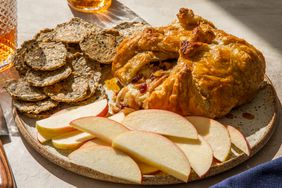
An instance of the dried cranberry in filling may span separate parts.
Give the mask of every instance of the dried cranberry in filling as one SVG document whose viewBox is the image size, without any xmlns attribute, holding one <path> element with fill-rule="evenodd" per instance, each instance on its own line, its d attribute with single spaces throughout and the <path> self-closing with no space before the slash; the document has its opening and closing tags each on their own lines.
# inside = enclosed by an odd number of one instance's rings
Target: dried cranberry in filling
<svg viewBox="0 0 282 188">
<path fill-rule="evenodd" d="M 142 92 L 142 94 L 145 93 L 147 90 L 147 84 L 145 83 L 140 83 L 142 84 L 138 84 L 137 86 L 141 94 Z"/>
<path fill-rule="evenodd" d="M 139 74 L 137 75 L 132 79 L 132 83 L 136 83 L 143 77 Z"/>
</svg>

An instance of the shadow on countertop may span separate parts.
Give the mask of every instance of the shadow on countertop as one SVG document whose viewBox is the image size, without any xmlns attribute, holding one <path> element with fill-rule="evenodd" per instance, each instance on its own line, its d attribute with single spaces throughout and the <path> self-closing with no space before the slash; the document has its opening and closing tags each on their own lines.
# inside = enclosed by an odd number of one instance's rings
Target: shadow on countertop
<svg viewBox="0 0 282 188">
<path fill-rule="evenodd" d="M 126 6 L 116 0 L 112 0 L 112 4 L 108 10 L 104 12 L 100 13 L 86 13 L 80 12 L 70 7 L 70 9 L 75 17 L 79 17 L 92 23 L 98 24 L 100 26 L 104 28 L 109 28 L 116 25 L 117 24 L 124 21 L 136 21 L 145 22 L 144 20 Z"/>
<path fill-rule="evenodd" d="M 281 38 L 282 24 L 281 17 L 282 19 L 282 1 L 272 0 L 255 0 L 237 1 L 215 0 L 209 0 L 214 4 L 220 7 L 229 14 L 245 25 L 255 33 L 265 40 L 275 48 L 282 52 L 282 44 L 280 40 L 276 40 Z"/>
</svg>

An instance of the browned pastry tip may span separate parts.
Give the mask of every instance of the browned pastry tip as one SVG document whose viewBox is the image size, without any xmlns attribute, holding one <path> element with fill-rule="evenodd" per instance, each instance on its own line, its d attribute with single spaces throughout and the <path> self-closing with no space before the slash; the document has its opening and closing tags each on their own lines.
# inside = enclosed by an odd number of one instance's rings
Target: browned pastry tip
<svg viewBox="0 0 282 188">
<path fill-rule="evenodd" d="M 190 42 L 186 40 L 184 41 L 182 41 L 181 44 L 180 51 L 184 57 L 188 59 L 192 57 L 194 57 L 202 53 L 206 50 L 208 50 L 208 45 L 202 42 Z"/>
<path fill-rule="evenodd" d="M 215 38 L 215 34 L 210 27 L 203 27 L 199 26 L 194 29 L 193 30 L 192 34 L 193 36 L 191 40 L 194 41 L 196 41 L 210 44 L 210 42 L 211 44 L 214 38 Z"/>
</svg>

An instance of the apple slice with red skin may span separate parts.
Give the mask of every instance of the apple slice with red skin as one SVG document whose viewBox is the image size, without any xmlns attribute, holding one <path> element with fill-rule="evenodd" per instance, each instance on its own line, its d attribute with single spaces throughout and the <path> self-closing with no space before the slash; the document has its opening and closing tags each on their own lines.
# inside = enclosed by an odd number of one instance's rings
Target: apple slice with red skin
<svg viewBox="0 0 282 188">
<path fill-rule="evenodd" d="M 81 146 L 81 148 L 86 147 L 97 144 L 100 145 L 107 145 L 111 144 L 110 139 L 111 141 L 111 137 L 117 136 L 118 133 L 119 135 L 119 131 L 117 130 L 117 133 L 110 137 L 106 132 L 104 133 L 99 132 L 99 130 L 95 130 L 96 132 L 100 136 L 102 136 L 103 140 L 105 140 L 108 142 L 104 142 L 98 139 L 96 139 L 89 141 Z M 151 174 L 156 172 L 159 171 L 157 168 L 150 166 L 146 164 L 137 162 L 139 166 L 142 173 L 143 174 Z M 119 112 L 119 113 L 113 115 L 109 117 L 108 118 L 108 119 L 113 120 L 117 122 L 121 122 L 124 118 L 125 116 L 123 112 Z M 113 129 L 119 129 L 120 129 L 120 125 L 118 125 L 118 126 Z M 91 128 L 95 128 L 95 126 L 100 126 L 96 124 L 94 127 L 89 127 L 91 130 Z M 124 131 L 126 129 L 122 128 L 121 129 L 120 131 Z M 94 131 L 89 131 L 95 135 L 97 135 L 92 132 Z M 110 124 L 114 123 L 112 122 L 114 121 L 110 121 Z M 91 122 L 91 124 L 94 123 L 96 122 Z M 109 136 L 109 140 L 107 137 Z M 84 122 L 85 124 L 85 119 Z M 87 119 L 86 121 L 88 121 Z"/>
<path fill-rule="evenodd" d="M 80 148 L 74 151 L 68 156 L 71 161 L 76 164 L 87 167 L 107 175 L 125 180 L 136 183 L 141 184 L 142 180 L 142 175 L 140 170 L 136 162 L 130 157 L 124 153 L 120 151 L 116 150 L 109 146 L 94 145 L 89 147 Z"/>
<path fill-rule="evenodd" d="M 113 115 L 108 117 L 108 119 L 110 119 L 119 123 L 122 123 L 123 119 L 124 121 L 125 115 L 123 112 L 118 112 L 120 113 L 117 113 Z"/>
<path fill-rule="evenodd" d="M 138 161 L 133 158 L 136 162 L 138 165 L 140 169 L 142 174 L 144 175 L 148 175 L 153 174 L 159 171 L 160 170 L 156 168 L 146 164 Z M 82 145 L 79 147 L 82 148 L 91 147 L 95 145 L 107 146 L 111 146 L 111 145 L 107 143 L 102 141 L 99 139 L 96 138 L 86 142 Z"/>
<path fill-rule="evenodd" d="M 38 141 L 42 144 L 43 144 L 50 140 L 50 139 L 46 137 L 41 134 L 36 130 L 37 138 Z"/>
<path fill-rule="evenodd" d="M 146 164 L 142 162 L 136 161 L 140 169 L 142 174 L 145 175 L 149 175 L 154 174 L 160 170 L 158 169 L 157 168 Z"/>
<path fill-rule="evenodd" d="M 193 125 L 184 117 L 178 114 L 169 111 L 163 110 L 153 109 L 150 109 L 146 110 L 140 110 L 133 112 L 126 116 L 122 123 L 127 127 L 132 130 L 136 130 L 145 131 L 151 132 L 167 136 L 170 136 L 191 139 L 197 139 L 198 137 L 197 131 Z"/>
<path fill-rule="evenodd" d="M 248 142 L 242 132 L 232 126 L 228 125 L 227 124 L 227 129 L 229 133 L 231 139 L 231 143 L 235 145 L 236 147 L 242 151 L 247 155 L 250 156 L 251 151 L 250 146 Z"/>
<path fill-rule="evenodd" d="M 191 167 L 196 173 L 199 177 L 203 176 L 207 173 L 211 166 L 213 161 L 213 152 L 210 146 L 206 140 L 201 136 L 199 134 L 198 138 L 200 139 L 196 140 L 188 139 L 174 138 L 170 138 L 184 153 L 187 157 L 190 163 Z"/>
<path fill-rule="evenodd" d="M 192 123 L 197 130 L 199 135 L 203 136 L 206 141 L 208 142 L 211 147 L 212 148 L 214 157 L 218 160 L 222 162 L 226 160 L 230 152 L 231 146 L 231 141 L 227 128 L 223 125 L 217 121 L 209 118 L 197 116 L 187 116 L 186 118 Z"/>
<path fill-rule="evenodd" d="M 183 151 L 167 138 L 163 136 L 154 133 L 142 131 L 127 131 L 114 138 L 112 145 L 113 147 L 122 151 L 126 153 L 139 161 L 154 167 L 187 183 L 189 177 L 190 171 L 190 165 L 188 160 Z"/>
<path fill-rule="evenodd" d="M 75 130 L 76 131 L 69 132 L 61 135 L 52 139 L 52 143 L 55 148 L 60 149 L 72 149 L 72 150 L 77 148 L 85 142 L 91 139 L 95 138 L 96 137 L 88 133 L 84 132 L 82 132 Z"/>
<path fill-rule="evenodd" d="M 121 133 L 129 131 L 129 129 L 117 122 L 107 118 L 101 117 L 90 116 L 88 117 L 84 117 L 76 119 L 71 122 L 70 123 L 71 126 L 81 131 L 87 132 L 94 135 L 98 138 L 107 143 L 111 144 L 113 139 Z"/>
<path fill-rule="evenodd" d="M 53 138 L 52 137 L 52 142 L 55 148 L 62 149 L 73 149 L 77 148 L 82 144 L 87 141 L 94 138 L 95 136 L 91 134 L 85 132 L 81 132 L 81 131 L 76 130 L 74 131 L 62 134 Z M 120 122 L 124 119 L 125 115 L 122 113 L 118 113 L 114 115 L 107 118 L 112 119 Z"/>
<path fill-rule="evenodd" d="M 37 131 L 37 138 L 40 143 L 44 143 L 50 140 L 51 139 L 60 137 L 64 135 L 65 135 L 64 137 L 68 140 L 67 143 L 69 145 L 79 144 L 75 141 L 75 140 L 67 138 L 66 135 L 68 133 L 70 133 L 74 131 L 70 131 L 65 133 L 58 133 L 51 135 L 53 136 L 45 137 L 45 136 L 41 134 Z M 118 113 L 108 117 L 110 119 L 114 120 L 121 123 L 125 116 L 123 112 L 120 112 Z M 85 141 L 89 140 L 88 137 L 90 135 L 84 134 L 82 134 L 80 141 Z M 70 110 L 69 108 L 63 110 L 59 113 L 53 114 L 56 115 L 61 114 L 66 112 Z M 63 141 L 65 140 L 60 140 Z M 84 137 L 85 135 L 85 139 Z M 74 142 L 76 143 L 73 143 Z"/>
<path fill-rule="evenodd" d="M 36 122 L 36 127 L 39 133 L 43 135 L 43 136 L 47 138 L 51 138 L 58 134 L 63 133 L 69 132 L 75 130 L 73 127 L 69 126 L 69 123 L 73 120 L 81 117 L 90 116 L 106 116 L 108 112 L 108 103 L 106 99 L 99 101 L 83 106 L 77 108 L 63 113 L 52 116 L 48 118 L 37 121 Z"/>
<path fill-rule="evenodd" d="M 85 148 L 97 145 L 104 146 L 111 146 L 111 144 L 105 142 L 99 139 L 95 138 L 93 139 L 88 141 L 81 145 L 80 148 Z"/>
</svg>

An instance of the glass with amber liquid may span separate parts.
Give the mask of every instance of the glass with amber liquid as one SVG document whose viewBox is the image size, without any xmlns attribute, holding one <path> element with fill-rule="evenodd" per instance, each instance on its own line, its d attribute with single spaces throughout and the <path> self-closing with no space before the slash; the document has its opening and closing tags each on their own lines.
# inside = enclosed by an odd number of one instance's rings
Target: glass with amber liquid
<svg viewBox="0 0 282 188">
<path fill-rule="evenodd" d="M 102 12 L 106 10 L 111 6 L 112 0 L 68 0 L 68 4 L 74 9 L 81 12 L 93 13 L 98 12 Z"/>
<path fill-rule="evenodd" d="M 12 66 L 11 56 L 12 56 L 16 48 L 17 32 L 17 18 L 16 11 L 17 7 L 16 4 L 16 0 L 0 0 L 0 72 L 9 68 Z"/>
</svg>

